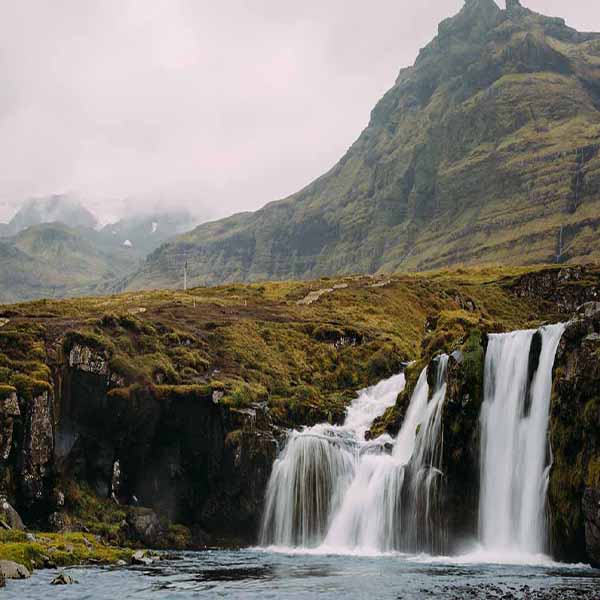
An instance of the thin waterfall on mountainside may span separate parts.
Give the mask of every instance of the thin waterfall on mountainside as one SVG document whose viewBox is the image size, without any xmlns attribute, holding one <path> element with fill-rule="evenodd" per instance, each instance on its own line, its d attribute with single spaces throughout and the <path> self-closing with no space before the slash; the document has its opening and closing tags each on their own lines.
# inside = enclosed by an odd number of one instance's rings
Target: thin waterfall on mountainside
<svg viewBox="0 0 600 600">
<path fill-rule="evenodd" d="M 550 467 L 548 433 L 553 367 L 557 348 L 565 328 L 564 324 L 542 327 L 539 331 L 530 330 L 490 336 L 486 354 L 484 400 L 481 413 L 481 483 L 480 506 L 480 540 L 486 550 L 516 554 L 541 554 L 547 550 L 546 504 Z"/>
<path fill-rule="evenodd" d="M 430 400 L 426 368 L 421 374 L 408 407 L 402 427 L 396 439 L 386 435 L 371 441 L 364 441 L 364 434 L 375 419 L 394 403 L 405 382 L 401 374 L 361 393 L 349 409 L 343 426 L 320 425 L 290 434 L 280 458 L 276 461 L 268 487 L 261 539 L 264 545 L 313 548 L 320 547 L 333 551 L 361 551 L 378 552 L 394 550 L 440 552 L 445 540 L 439 517 L 439 495 L 443 478 L 441 470 L 441 419 L 446 390 L 445 382 L 448 357 L 443 355 L 437 361 L 435 386 Z"/>
</svg>

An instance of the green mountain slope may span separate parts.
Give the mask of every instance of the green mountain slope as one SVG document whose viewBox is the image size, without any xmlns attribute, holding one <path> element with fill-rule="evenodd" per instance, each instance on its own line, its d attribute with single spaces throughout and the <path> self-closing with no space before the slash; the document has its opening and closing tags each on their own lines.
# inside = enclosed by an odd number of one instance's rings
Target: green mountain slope
<svg viewBox="0 0 600 600">
<path fill-rule="evenodd" d="M 0 240 L 0 302 L 10 302 L 25 299 L 49 298 L 100 293 L 135 267 L 137 260 L 125 249 L 119 249 L 119 252 L 104 252 L 98 249 L 95 230 L 73 229 L 59 223 L 51 223 L 30 227 L 13 237 Z"/>
<path fill-rule="evenodd" d="M 563 20 L 533 13 L 512 0 L 504 11 L 491 0 L 467 0 L 459 15 L 440 23 L 438 36 L 421 52 L 414 66 L 402 70 L 394 86 L 374 108 L 369 125 L 334 169 L 290 198 L 267 205 L 262 209 L 201 226 L 152 253 L 141 270 L 123 285 L 131 289 L 176 285 L 187 259 L 190 279 L 194 284 L 314 277 L 339 273 L 421 270 L 456 264 L 555 262 L 558 254 L 561 261 L 584 262 L 600 258 L 597 230 L 600 219 L 600 34 L 582 34 L 566 26 Z"/>
</svg>

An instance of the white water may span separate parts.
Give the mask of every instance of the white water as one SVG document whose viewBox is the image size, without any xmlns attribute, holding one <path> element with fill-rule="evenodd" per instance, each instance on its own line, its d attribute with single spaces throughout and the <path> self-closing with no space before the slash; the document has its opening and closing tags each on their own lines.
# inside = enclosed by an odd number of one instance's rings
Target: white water
<svg viewBox="0 0 600 600">
<path fill-rule="evenodd" d="M 557 348 L 565 327 L 561 324 L 542 328 L 540 332 L 542 346 L 538 366 L 534 373 L 530 373 L 530 352 L 535 331 L 523 331 L 491 336 L 486 355 L 484 401 L 481 414 L 481 484 L 480 507 L 480 541 L 485 551 L 496 555 L 513 556 L 541 555 L 547 550 L 546 501 L 550 466 L 548 436 L 548 428 L 553 366 Z"/>
<path fill-rule="evenodd" d="M 439 361 L 433 397 L 429 401 L 429 388 L 426 369 L 421 375 L 410 402 L 401 430 L 395 440 L 386 435 L 369 442 L 364 441 L 364 435 L 374 419 L 395 403 L 397 396 L 405 385 L 404 376 L 400 375 L 362 392 L 349 409 L 343 427 L 320 425 L 290 434 L 285 449 L 275 464 L 268 488 L 261 538 L 262 544 L 290 548 L 317 549 L 322 552 L 373 554 L 395 550 L 439 550 L 443 541 L 435 507 L 441 482 L 441 418 L 446 389 L 445 378 L 448 356 L 442 356 Z"/>
</svg>

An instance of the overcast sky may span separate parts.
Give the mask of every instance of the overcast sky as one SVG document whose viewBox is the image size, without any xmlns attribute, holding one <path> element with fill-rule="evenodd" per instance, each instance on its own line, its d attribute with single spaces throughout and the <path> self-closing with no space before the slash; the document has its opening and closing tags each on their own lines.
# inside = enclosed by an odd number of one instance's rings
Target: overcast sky
<svg viewBox="0 0 600 600">
<path fill-rule="evenodd" d="M 8 219 L 21 201 L 30 196 L 75 191 L 105 221 L 135 207 L 187 205 L 204 220 L 259 207 L 267 202 L 291 194 L 334 165 L 368 122 L 370 109 L 394 81 L 400 68 L 412 64 L 419 50 L 436 34 L 438 21 L 459 11 L 462 0 L 189 0 L 0 0 L 0 219 Z M 524 5 L 544 13 L 562 16 L 577 29 L 600 31 L 600 3 L 595 0 L 524 0 Z"/>
</svg>

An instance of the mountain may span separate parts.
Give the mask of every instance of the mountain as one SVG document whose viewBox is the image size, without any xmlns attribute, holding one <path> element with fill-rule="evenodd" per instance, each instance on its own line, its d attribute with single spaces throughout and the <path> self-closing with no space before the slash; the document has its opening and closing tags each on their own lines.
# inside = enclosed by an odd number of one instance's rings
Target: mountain
<svg viewBox="0 0 600 600">
<path fill-rule="evenodd" d="M 56 195 L 51 197 L 26 202 L 9 224 L 0 224 L 0 303 L 34 299 L 89 295 L 106 292 L 115 287 L 119 281 L 137 270 L 142 259 L 170 238 L 190 227 L 194 220 L 188 213 L 176 210 L 142 216 L 135 215 L 98 229 L 96 218 L 78 201 L 69 197 Z M 46 219 L 58 219 L 55 223 Z"/>
<path fill-rule="evenodd" d="M 113 248 L 117 246 L 129 248 L 131 253 L 142 259 L 166 241 L 190 229 L 193 225 L 194 219 L 187 211 L 181 210 L 167 211 L 133 216 L 121 219 L 117 222 L 107 225 L 100 230 L 100 237 L 103 247 Z"/>
<path fill-rule="evenodd" d="M 94 294 L 105 290 L 117 280 L 133 270 L 137 264 L 137 259 L 124 250 L 117 252 L 105 252 L 99 249 L 94 237 L 94 230 L 76 229 L 68 227 L 60 222 L 30 226 L 15 236 L 0 240 L 0 302 L 4 303 L 27 299 L 34 299 Z"/>
<path fill-rule="evenodd" d="M 440 23 L 437 37 L 421 51 L 414 65 L 401 71 L 394 86 L 373 109 L 368 127 L 333 169 L 296 194 L 253 213 L 246 213 L 203 225 L 156 250 L 126 285 L 131 289 L 176 285 L 187 260 L 190 280 L 196 284 L 325 276 L 338 273 L 422 270 L 461 264 L 502 263 L 583 262 L 600 259 L 597 231 L 600 221 L 600 34 L 576 32 L 561 19 L 542 16 L 510 0 L 506 9 L 500 9 L 493 0 L 468 0 L 457 15 Z"/>
<path fill-rule="evenodd" d="M 81 203 L 78 199 L 68 195 L 57 194 L 47 197 L 30 199 L 23 205 L 7 225 L 3 224 L 0 230 L 0 235 L 6 236 L 18 233 L 31 226 L 55 222 L 60 222 L 71 227 L 79 227 L 94 228 L 97 223 L 96 217 L 87 209 Z"/>
</svg>

